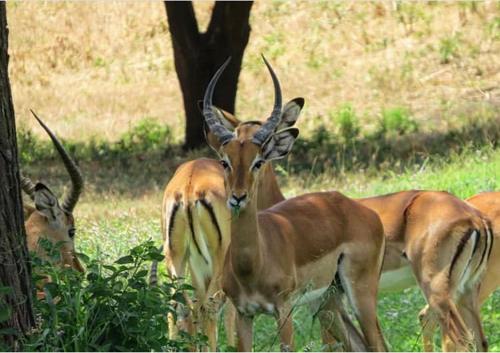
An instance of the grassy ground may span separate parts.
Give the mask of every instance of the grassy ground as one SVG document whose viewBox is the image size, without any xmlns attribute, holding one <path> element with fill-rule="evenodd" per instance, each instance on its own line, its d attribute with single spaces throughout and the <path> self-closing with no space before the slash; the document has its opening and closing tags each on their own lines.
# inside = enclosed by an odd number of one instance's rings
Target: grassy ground
<svg viewBox="0 0 500 353">
<path fill-rule="evenodd" d="M 404 173 L 395 173 L 390 170 L 381 176 L 375 177 L 359 172 L 350 172 L 335 176 L 330 173 L 312 174 L 293 177 L 281 176 L 280 181 L 288 198 L 300 193 L 305 187 L 309 190 L 338 190 L 354 197 L 386 193 L 404 189 L 419 188 L 426 189 L 447 190 L 465 198 L 482 191 L 500 189 L 500 150 L 485 147 L 454 155 L 448 158 L 430 158 L 426 163 L 419 166 L 409 167 Z M 150 190 L 140 195 L 125 192 L 121 194 L 92 189 L 85 194 L 76 211 L 78 232 L 77 243 L 78 250 L 93 257 L 97 257 L 111 261 L 123 255 L 133 246 L 147 239 L 152 239 L 160 243 L 159 225 L 161 194 L 161 190 Z M 380 297 L 378 310 L 385 335 L 392 349 L 398 351 L 416 351 L 421 350 L 419 325 L 416 316 L 425 303 L 418 289 L 412 288 L 400 292 Z M 321 348 L 318 331 L 318 323 L 314 322 L 306 307 L 296 308 L 294 316 L 297 350 L 317 350 Z M 500 293 L 498 290 L 482 308 L 483 319 L 492 350 L 500 350 L 500 338 L 497 333 L 500 328 Z M 275 331 L 275 324 L 271 318 L 262 316 L 257 319 L 255 334 L 255 350 L 277 350 L 279 346 Z M 56 183 L 56 189 L 60 190 L 60 184 Z M 116 181 L 124 184 L 124 179 Z M 121 174 L 118 179 L 127 177 Z M 60 182 L 64 179 L 55 177 Z M 223 339 L 221 348 L 225 347 Z"/>
</svg>

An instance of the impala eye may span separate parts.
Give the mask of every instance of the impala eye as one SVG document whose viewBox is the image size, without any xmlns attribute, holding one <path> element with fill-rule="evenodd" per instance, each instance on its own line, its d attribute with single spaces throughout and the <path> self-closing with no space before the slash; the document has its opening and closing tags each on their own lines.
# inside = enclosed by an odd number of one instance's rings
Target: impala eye
<svg viewBox="0 0 500 353">
<path fill-rule="evenodd" d="M 265 161 L 263 160 L 259 160 L 256 162 L 255 163 L 253 167 L 254 170 L 258 170 L 259 169 L 264 165 Z"/>
<path fill-rule="evenodd" d="M 220 160 L 220 163 L 225 170 L 228 170 L 229 169 L 229 165 L 227 161 L 223 160 Z"/>
<path fill-rule="evenodd" d="M 68 236 L 72 239 L 74 238 L 76 231 L 76 229 L 74 228 L 70 228 L 68 231 Z"/>
</svg>

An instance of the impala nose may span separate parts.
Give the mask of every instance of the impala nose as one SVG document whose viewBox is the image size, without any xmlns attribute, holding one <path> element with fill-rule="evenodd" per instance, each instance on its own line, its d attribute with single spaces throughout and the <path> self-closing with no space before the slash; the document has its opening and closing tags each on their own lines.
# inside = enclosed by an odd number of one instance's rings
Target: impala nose
<svg viewBox="0 0 500 353">
<path fill-rule="evenodd" d="M 233 208 L 236 207 L 244 207 L 245 204 L 247 199 L 247 193 L 244 193 L 239 196 L 233 193 L 229 201 L 229 206 Z"/>
</svg>

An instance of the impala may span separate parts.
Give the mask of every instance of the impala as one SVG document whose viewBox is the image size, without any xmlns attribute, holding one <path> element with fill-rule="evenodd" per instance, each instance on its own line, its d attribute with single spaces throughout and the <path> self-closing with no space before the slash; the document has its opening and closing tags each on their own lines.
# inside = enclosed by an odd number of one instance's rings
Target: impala
<svg viewBox="0 0 500 353">
<path fill-rule="evenodd" d="M 224 262 L 222 282 L 223 289 L 237 309 L 238 350 L 249 352 L 252 348 L 252 329 L 254 316 L 260 312 L 276 316 L 282 350 L 293 349 L 292 299 L 300 299 L 305 290 L 310 300 L 323 294 L 333 284 L 344 289 L 359 321 L 367 348 L 375 350 L 385 350 L 385 345 L 376 314 L 376 299 L 379 275 L 383 261 L 384 238 L 382 225 L 376 213 L 337 192 L 331 192 L 308 194 L 284 201 L 264 211 L 258 212 L 259 188 L 266 176 L 262 171 L 268 167 L 270 161 L 285 157 L 290 151 L 299 131 L 282 118 L 281 91 L 278 80 L 271 66 L 264 60 L 273 80 L 275 91 L 275 103 L 270 117 L 251 137 L 236 135 L 222 123 L 212 104 L 212 95 L 217 81 L 229 61 L 225 62 L 211 80 L 205 94 L 203 106 L 203 114 L 208 127 L 218 141 L 212 146 L 219 154 L 225 173 L 225 184 L 227 207 L 232 213 L 230 228 L 231 239 Z M 319 306 L 319 317 L 324 341 L 332 337 L 344 343 L 347 349 L 352 349 L 349 329 L 356 331 L 355 326 L 349 323 L 335 293 L 321 298 L 324 302 Z"/>
<path fill-rule="evenodd" d="M 489 296 L 500 284 L 500 196 L 500 192 L 486 192 L 473 196 L 466 201 L 482 212 L 491 222 L 493 233 L 493 244 L 489 249 L 487 255 L 489 259 L 487 267 L 479 289 L 479 295 L 477 304 L 478 310 Z M 427 323 L 422 335 L 425 351 L 433 351 L 434 347 L 433 342 L 433 336 L 437 323 L 429 318 L 430 312 L 427 306 L 420 314 L 423 321 Z M 483 349 L 487 348 L 485 340 Z"/>
<path fill-rule="evenodd" d="M 485 270 L 492 243 L 492 237 L 489 224 L 479 211 L 449 193 L 414 190 L 357 200 L 362 204 L 376 211 L 382 220 L 386 236 L 386 252 L 380 285 L 381 291 L 404 288 L 411 284 L 415 278 L 427 301 L 428 307 L 421 312 L 420 316 L 425 338 L 431 337 L 435 325 L 428 322 L 438 322 L 443 336 L 443 348 L 448 351 L 468 349 L 473 342 L 479 350 L 487 349 L 477 304 L 477 291 L 480 280 Z M 427 340 L 425 349 L 429 349 Z"/>
<path fill-rule="evenodd" d="M 48 134 L 60 156 L 69 175 L 71 180 L 71 186 L 67 195 L 65 196 L 60 204 L 54 193 L 44 184 L 38 181 L 35 185 L 28 177 L 21 176 L 21 184 L 23 191 L 34 201 L 34 206 L 24 205 L 25 224 L 28 249 L 43 258 L 47 258 L 47 254 L 39 245 L 39 241 L 42 237 L 48 240 L 53 244 L 60 243 L 60 253 L 61 265 L 73 268 L 78 271 L 83 272 L 84 270 L 76 255 L 74 246 L 75 226 L 73 215 L 73 211 L 77 203 L 83 187 L 83 179 L 78 167 L 72 159 L 54 134 L 32 110 L 33 114 L 42 127 Z"/>
<path fill-rule="evenodd" d="M 490 249 L 491 253 L 485 275 L 481 283 L 479 294 L 479 304 L 481 305 L 500 284 L 500 192 L 486 192 L 470 197 L 467 201 L 482 212 L 491 222 L 493 233 L 493 245 Z"/>
<path fill-rule="evenodd" d="M 181 164 L 167 185 L 164 193 L 161 220 L 165 255 L 168 273 L 174 277 L 183 277 L 188 264 L 196 299 L 192 309 L 196 321 L 200 321 L 204 332 L 208 336 L 210 350 L 215 351 L 217 332 L 216 317 L 225 299 L 220 282 L 224 258 L 230 239 L 230 212 L 226 205 L 226 197 L 224 183 L 224 170 L 219 161 L 203 158 Z M 265 175 L 259 187 L 259 209 L 264 209 L 285 199 L 279 188 L 272 165 L 266 165 L 261 172 Z M 241 122 L 232 115 L 216 107 L 212 107 L 219 122 L 228 128 L 235 129 L 236 135 L 249 140 L 262 125 L 260 121 Z M 179 310 L 177 323 L 174 323 L 173 317 L 169 314 L 169 334 L 172 339 L 176 337 L 178 327 L 193 334 L 196 330 L 190 315 L 184 310 Z M 294 125 L 304 104 L 303 98 L 295 98 L 286 105 L 281 118 L 289 126 Z M 234 346 L 234 309 L 229 303 L 226 313 L 226 330 L 229 346 Z M 207 140 L 212 147 L 218 144 L 216 137 L 210 131 L 206 131 Z M 156 264 L 152 265 L 151 283 L 156 283 Z"/>
</svg>

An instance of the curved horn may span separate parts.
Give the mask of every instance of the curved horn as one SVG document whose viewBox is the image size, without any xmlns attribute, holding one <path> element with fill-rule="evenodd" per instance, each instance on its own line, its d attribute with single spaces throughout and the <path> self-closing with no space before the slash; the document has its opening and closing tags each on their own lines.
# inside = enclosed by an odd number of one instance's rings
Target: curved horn
<svg viewBox="0 0 500 353">
<path fill-rule="evenodd" d="M 83 188 L 83 178 L 79 169 L 75 163 L 71 158 L 60 142 L 54 134 L 32 110 L 31 111 L 32 113 L 37 120 L 47 133 L 51 139 L 61 158 L 71 179 L 71 186 L 70 190 L 67 195 L 64 199 L 62 203 L 62 208 L 68 212 L 72 212 L 78 200 Z"/>
<path fill-rule="evenodd" d="M 271 115 L 258 131 L 254 135 L 253 142 L 261 146 L 271 135 L 275 130 L 279 124 L 281 120 L 282 101 L 282 97 L 280 85 L 279 81 L 274 71 L 271 66 L 263 55 L 261 55 L 267 67 L 272 78 L 275 92 L 275 97 L 274 106 Z"/>
<path fill-rule="evenodd" d="M 34 200 L 35 194 L 34 195 L 35 187 L 35 186 L 31 180 L 20 173 L 21 186 L 23 191 L 33 200 Z"/>
<path fill-rule="evenodd" d="M 228 142 L 234 138 L 234 134 L 232 132 L 222 125 L 215 115 L 212 105 L 212 99 L 214 91 L 215 86 L 218 80 L 222 73 L 229 63 L 232 57 L 229 57 L 217 71 L 214 75 L 209 83 L 207 88 L 205 92 L 203 103 L 203 115 L 206 122 L 210 130 L 218 139 L 222 145 Z"/>
</svg>

